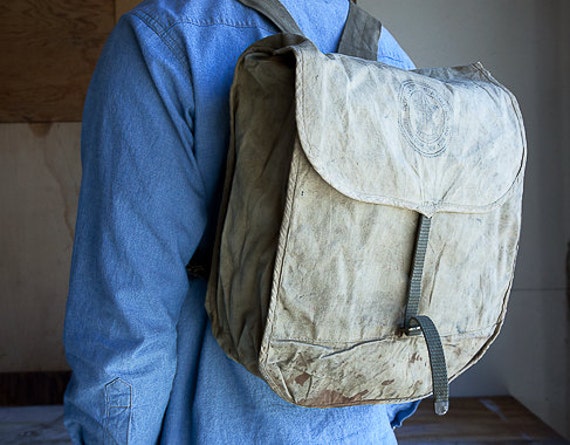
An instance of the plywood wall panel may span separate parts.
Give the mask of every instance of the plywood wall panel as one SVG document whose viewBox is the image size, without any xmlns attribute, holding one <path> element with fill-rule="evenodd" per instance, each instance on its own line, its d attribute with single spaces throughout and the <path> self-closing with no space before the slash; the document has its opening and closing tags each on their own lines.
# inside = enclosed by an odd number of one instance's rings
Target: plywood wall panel
<svg viewBox="0 0 570 445">
<path fill-rule="evenodd" d="M 0 124 L 0 372 L 51 371 L 66 369 L 62 341 L 63 320 L 68 287 L 69 270 L 81 173 L 80 162 L 80 123 L 58 123 L 53 125 L 41 124 Z"/>
<path fill-rule="evenodd" d="M 76 122 L 80 120 L 86 90 L 102 46 L 114 24 L 115 16 L 115 0 L 1 0 L 0 10 L 0 122 Z"/>
<path fill-rule="evenodd" d="M 142 0 L 115 0 L 115 17 L 116 21 L 126 12 L 135 7 Z"/>
</svg>

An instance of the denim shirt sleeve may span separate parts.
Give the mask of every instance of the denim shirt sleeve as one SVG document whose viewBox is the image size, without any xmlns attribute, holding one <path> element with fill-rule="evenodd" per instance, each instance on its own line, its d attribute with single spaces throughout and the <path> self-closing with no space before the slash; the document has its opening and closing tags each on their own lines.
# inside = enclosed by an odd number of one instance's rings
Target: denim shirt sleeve
<svg viewBox="0 0 570 445">
<path fill-rule="evenodd" d="M 66 425 L 75 443 L 117 443 L 148 444 L 156 442 L 169 398 L 176 365 L 176 326 L 181 305 L 189 291 L 185 267 L 203 234 L 206 218 L 203 195 L 203 184 L 193 153 L 193 98 L 191 80 L 184 60 L 150 28 L 134 16 L 126 16 L 116 27 L 105 46 L 91 83 L 84 111 L 82 141 L 82 166 L 83 170 L 64 335 L 67 359 L 73 371 L 65 402 Z"/>
<path fill-rule="evenodd" d="M 378 48 L 378 61 L 385 63 L 389 65 L 408 70 L 414 69 L 415 65 L 390 32 L 383 26 L 381 33 Z"/>
</svg>

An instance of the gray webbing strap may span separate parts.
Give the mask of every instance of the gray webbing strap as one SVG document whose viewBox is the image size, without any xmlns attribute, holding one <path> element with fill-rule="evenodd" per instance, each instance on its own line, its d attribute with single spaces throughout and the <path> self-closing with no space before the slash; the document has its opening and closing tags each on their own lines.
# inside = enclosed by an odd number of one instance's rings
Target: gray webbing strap
<svg viewBox="0 0 570 445">
<path fill-rule="evenodd" d="M 431 223 L 431 219 L 421 214 L 419 220 L 419 225 L 414 253 L 412 271 L 409 283 L 408 294 L 403 330 L 406 335 L 411 336 L 423 334 L 427 346 L 431 370 L 435 412 L 439 415 L 444 415 L 449 409 L 449 389 L 445 356 L 438 331 L 432 320 L 427 316 L 419 314 L 419 305 L 422 293 L 421 285 Z"/>
<path fill-rule="evenodd" d="M 304 35 L 303 34 L 296 22 L 284 6 L 277 0 L 238 0 L 243 4 L 259 12 L 267 18 L 279 28 L 282 32 L 300 35 Z"/>
<path fill-rule="evenodd" d="M 338 48 L 338 52 L 342 54 L 359 57 L 364 59 L 376 61 L 378 52 L 378 44 L 382 27 L 381 23 L 375 18 L 362 9 L 350 1 L 349 12 L 344 30 Z"/>
<path fill-rule="evenodd" d="M 419 225 L 414 253 L 411 277 L 409 282 L 407 303 L 405 315 L 405 323 L 404 327 L 407 331 L 411 328 L 408 324 L 411 317 L 418 315 L 419 311 L 419 305 L 421 297 L 421 285 L 425 258 L 431 225 L 431 219 L 421 215 L 419 217 Z M 411 334 L 407 332 L 409 336 Z"/>
<path fill-rule="evenodd" d="M 420 328 L 426 342 L 429 358 L 432 377 L 432 385 L 434 401 L 434 410 L 437 415 L 442 415 L 446 414 L 449 408 L 449 387 L 447 373 L 447 369 L 444 352 L 441 342 L 440 336 L 433 322 L 428 316 L 422 315 L 418 315 L 410 319 L 410 323 L 414 326 L 417 324 Z"/>
</svg>

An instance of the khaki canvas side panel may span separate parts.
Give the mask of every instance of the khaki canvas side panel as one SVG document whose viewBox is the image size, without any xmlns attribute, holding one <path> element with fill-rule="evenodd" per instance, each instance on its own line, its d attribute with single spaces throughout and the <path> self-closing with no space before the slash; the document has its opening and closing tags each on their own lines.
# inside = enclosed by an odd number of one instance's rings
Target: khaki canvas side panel
<svg viewBox="0 0 570 445">
<path fill-rule="evenodd" d="M 220 246 L 223 253 L 220 259 L 216 293 L 209 292 L 207 305 L 212 318 L 214 331 L 227 353 L 245 366 L 252 372 L 257 373 L 258 354 L 266 317 L 279 229 L 283 212 L 285 193 L 295 131 L 294 110 L 294 68 L 291 57 L 264 57 L 258 53 L 243 59 L 238 67 L 232 92 L 233 122 L 233 134 L 228 167 L 230 175 L 234 173 L 225 193 L 230 193 Z M 274 91 L 279 91 L 279 102 L 275 101 Z"/>
</svg>

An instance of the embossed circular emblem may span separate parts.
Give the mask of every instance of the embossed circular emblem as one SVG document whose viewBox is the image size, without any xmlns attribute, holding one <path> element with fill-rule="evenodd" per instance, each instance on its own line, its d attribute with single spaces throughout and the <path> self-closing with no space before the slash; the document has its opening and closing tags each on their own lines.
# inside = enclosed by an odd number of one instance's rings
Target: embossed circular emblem
<svg viewBox="0 0 570 445">
<path fill-rule="evenodd" d="M 416 151 L 425 156 L 434 157 L 443 153 L 447 146 L 449 131 L 449 120 L 451 112 L 451 106 L 448 99 L 426 83 L 409 80 L 402 84 L 400 95 L 402 107 L 400 114 L 400 130 Z"/>
</svg>

